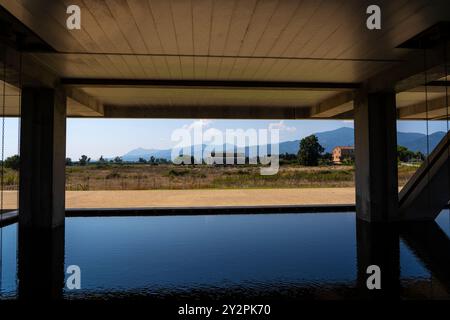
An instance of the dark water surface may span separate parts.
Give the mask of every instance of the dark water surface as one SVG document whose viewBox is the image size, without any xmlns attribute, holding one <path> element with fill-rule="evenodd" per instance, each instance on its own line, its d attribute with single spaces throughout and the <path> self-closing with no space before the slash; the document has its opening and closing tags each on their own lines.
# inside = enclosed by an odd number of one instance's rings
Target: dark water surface
<svg viewBox="0 0 450 320">
<path fill-rule="evenodd" d="M 376 229 L 356 221 L 354 213 L 233 215 L 67 218 L 65 231 L 51 240 L 59 249 L 56 254 L 36 253 L 37 249 L 31 249 L 33 258 L 21 259 L 17 247 L 17 224 L 2 228 L 2 259 L 0 299 L 16 298 L 18 290 L 18 261 L 25 275 L 22 285 L 25 291 L 34 289 L 28 282 L 56 283 L 56 289 L 62 281 L 54 280 L 56 270 L 63 272 L 70 265 L 78 265 L 81 270 L 81 290 L 60 289 L 62 297 L 67 299 L 150 298 L 162 299 L 176 297 L 220 299 L 224 297 L 299 299 L 364 299 L 368 293 L 365 285 L 367 265 L 381 263 L 383 288 L 391 296 L 410 299 L 449 299 L 450 214 L 446 209 L 433 224 L 422 223 L 394 230 Z M 51 274 L 39 273 L 35 264 L 44 265 L 53 270 Z"/>
</svg>

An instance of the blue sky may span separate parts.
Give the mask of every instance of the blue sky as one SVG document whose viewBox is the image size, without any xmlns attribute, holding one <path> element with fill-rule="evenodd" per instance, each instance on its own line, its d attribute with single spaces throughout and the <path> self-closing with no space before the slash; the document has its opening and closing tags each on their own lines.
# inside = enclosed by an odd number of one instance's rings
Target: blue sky
<svg viewBox="0 0 450 320">
<path fill-rule="evenodd" d="M 194 124 L 200 120 L 192 119 L 91 119 L 76 119 L 70 118 L 67 122 L 67 156 L 77 160 L 84 153 L 93 159 L 97 159 L 101 156 L 110 157 L 124 154 L 133 149 L 141 147 L 148 149 L 169 149 L 176 143 L 171 141 L 171 135 L 173 130 Z M 205 127 L 218 129 L 222 131 L 229 129 L 261 129 L 273 126 L 280 129 L 280 141 L 296 140 L 313 133 L 332 130 L 342 127 L 353 127 L 353 121 L 334 120 L 218 120 L 205 120 Z M 6 118 L 5 123 L 5 157 L 18 153 L 19 122 L 17 118 Z M 425 133 L 427 129 L 425 121 L 398 121 L 398 131 L 405 132 L 418 132 Z M 447 125 L 445 121 L 430 121 L 428 125 L 428 132 L 446 131 Z"/>
<path fill-rule="evenodd" d="M 177 143 L 171 141 L 171 134 L 176 129 L 194 125 L 200 120 L 190 119 L 177 120 L 173 119 L 141 119 L 137 120 L 121 119 L 106 120 L 88 119 L 69 119 L 67 129 L 67 156 L 77 160 L 83 153 L 96 160 L 101 155 L 108 157 L 124 154 L 133 149 L 141 147 L 148 149 L 169 149 Z M 353 128 L 353 123 L 346 121 L 301 121 L 287 120 L 283 121 L 275 120 L 204 120 L 204 127 L 217 129 L 224 132 L 228 129 L 266 129 L 270 126 L 274 126 L 280 129 L 280 141 L 295 140 L 316 132 L 331 130 L 345 126 Z"/>
</svg>

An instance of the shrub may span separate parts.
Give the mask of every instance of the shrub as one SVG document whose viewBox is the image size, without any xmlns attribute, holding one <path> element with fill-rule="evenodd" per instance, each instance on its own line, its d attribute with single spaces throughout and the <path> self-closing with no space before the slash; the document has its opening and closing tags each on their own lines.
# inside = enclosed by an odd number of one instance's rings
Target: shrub
<svg viewBox="0 0 450 320">
<path fill-rule="evenodd" d="M 20 159 L 19 155 L 13 155 L 13 156 L 6 158 L 4 162 L 4 166 L 7 168 L 9 168 L 15 170 L 19 170 L 20 166 Z"/>
<path fill-rule="evenodd" d="M 168 173 L 169 176 L 184 176 L 188 174 L 190 172 L 187 170 L 179 170 L 171 169 Z"/>
<path fill-rule="evenodd" d="M 115 170 L 111 171 L 111 172 L 107 174 L 105 178 L 108 179 L 116 179 L 121 177 L 120 172 L 119 174 L 118 170 Z"/>
</svg>

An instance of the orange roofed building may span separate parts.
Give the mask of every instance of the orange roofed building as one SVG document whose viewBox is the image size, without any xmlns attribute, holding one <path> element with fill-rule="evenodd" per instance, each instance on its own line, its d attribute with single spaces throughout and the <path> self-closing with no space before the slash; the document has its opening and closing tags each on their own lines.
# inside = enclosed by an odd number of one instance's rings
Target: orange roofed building
<svg viewBox="0 0 450 320">
<path fill-rule="evenodd" d="M 343 159 L 349 158 L 354 159 L 354 147 L 352 146 L 337 146 L 333 149 L 332 154 L 332 159 L 333 163 L 338 163 L 336 164 L 342 163 Z"/>
</svg>

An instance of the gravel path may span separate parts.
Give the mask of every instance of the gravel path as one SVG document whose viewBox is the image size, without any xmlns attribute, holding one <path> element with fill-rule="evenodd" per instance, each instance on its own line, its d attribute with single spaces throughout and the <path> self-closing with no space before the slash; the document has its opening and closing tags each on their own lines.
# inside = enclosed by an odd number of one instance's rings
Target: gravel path
<svg viewBox="0 0 450 320">
<path fill-rule="evenodd" d="M 355 204 L 354 188 L 293 188 L 288 189 L 216 189 L 184 190 L 138 190 L 116 191 L 66 191 L 66 208 L 114 208 L 137 207 L 184 207 L 207 206 L 234 206 L 281 205 L 309 205 L 332 204 Z M 4 191 L 4 209 L 17 209 L 17 191 Z"/>
</svg>

